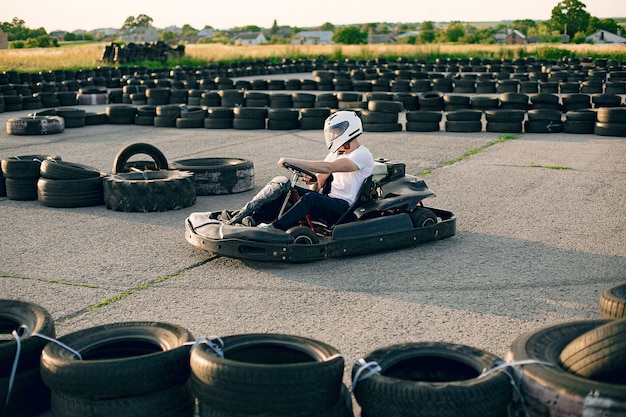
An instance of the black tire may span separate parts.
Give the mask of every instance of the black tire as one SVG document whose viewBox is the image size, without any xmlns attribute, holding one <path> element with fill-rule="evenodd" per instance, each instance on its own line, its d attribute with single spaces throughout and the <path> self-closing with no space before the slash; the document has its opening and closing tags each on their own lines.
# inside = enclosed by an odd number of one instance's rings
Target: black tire
<svg viewBox="0 0 626 417">
<path fill-rule="evenodd" d="M 367 109 L 371 112 L 378 112 L 393 113 L 397 114 L 403 111 L 403 106 L 402 102 L 389 100 L 370 100 L 367 104 Z"/>
<path fill-rule="evenodd" d="M 559 110 L 549 109 L 532 109 L 527 112 L 527 117 L 529 121 L 544 120 L 559 122 L 562 120 L 562 114 Z"/>
<path fill-rule="evenodd" d="M 557 133 L 563 131 L 563 122 L 559 121 L 543 120 L 528 120 L 524 122 L 524 131 L 527 133 Z"/>
<path fill-rule="evenodd" d="M 37 200 L 37 185 L 38 177 L 33 178 L 21 178 L 17 179 L 13 178 L 5 178 L 6 195 L 9 200 L 26 201 Z"/>
<path fill-rule="evenodd" d="M 161 170 L 168 169 L 168 163 L 166 158 L 160 150 L 154 146 L 146 143 L 134 143 L 124 147 L 116 154 L 113 165 L 113 174 L 117 174 L 127 172 L 126 165 L 129 159 L 134 155 L 143 154 L 150 156 L 155 161 L 156 170 Z"/>
<path fill-rule="evenodd" d="M 444 125 L 445 131 L 450 132 L 482 132 L 482 121 L 446 121 Z"/>
<path fill-rule="evenodd" d="M 564 368 L 576 374 L 586 378 L 609 383 L 626 385 L 626 347 L 626 319 L 620 319 L 598 327 L 587 332 L 578 337 L 565 346 L 561 352 L 559 358 Z"/>
<path fill-rule="evenodd" d="M 325 117 L 311 117 L 307 116 L 301 118 L 299 124 L 301 130 L 322 130 L 325 122 Z"/>
<path fill-rule="evenodd" d="M 9 382 L 9 377 L 0 376 L 0 403 L 4 412 L 3 416 L 9 417 L 34 417 L 39 416 L 50 408 L 50 390 L 46 387 L 41 378 L 39 371 L 39 367 L 36 366 L 32 368 L 15 374 L 9 400 L 7 403 L 7 398 Z M 8 363 L 13 364 L 12 360 Z"/>
<path fill-rule="evenodd" d="M 605 383 L 582 377 L 567 371 L 561 366 L 559 357 L 564 347 L 579 336 L 602 325 L 607 324 L 608 320 L 588 320 L 563 323 L 546 327 L 523 334 L 513 341 L 506 356 L 506 361 L 510 362 L 531 360 L 541 362 L 524 365 L 519 374 L 516 384 L 520 389 L 526 409 L 530 416 L 579 416 L 588 415 L 583 410 L 591 411 L 593 415 L 612 417 L 623 416 L 624 404 L 626 404 L 626 391 L 623 385 Z M 597 400 L 588 394 L 595 392 L 602 393 Z"/>
<path fill-rule="evenodd" d="M 233 129 L 240 130 L 258 130 L 265 129 L 266 121 L 264 118 L 259 119 L 247 118 L 239 118 L 235 117 L 232 121 L 232 125 Z"/>
<path fill-rule="evenodd" d="M 417 207 L 411 212 L 409 214 L 414 227 L 416 228 L 425 227 L 437 224 L 437 217 L 433 211 L 429 209 L 422 207 Z"/>
<path fill-rule="evenodd" d="M 54 322 L 49 312 L 42 307 L 29 302 L 17 300 L 0 300 L 0 333 L 10 335 L 13 330 L 17 330 L 24 325 L 30 329 L 30 334 L 23 334 L 21 341 L 21 351 L 17 370 L 18 374 L 34 368 L 38 369 L 41 352 L 48 341 L 32 335 L 39 334 L 54 338 L 55 334 Z M 8 377 L 11 372 L 17 348 L 17 343 L 12 337 L 0 343 L 0 377 Z"/>
<path fill-rule="evenodd" d="M 415 132 L 432 132 L 440 130 L 440 122 L 406 122 L 405 130 Z"/>
<path fill-rule="evenodd" d="M 185 384 L 138 396 L 127 396 L 119 398 L 101 399 L 95 399 L 66 396 L 59 393 L 51 392 L 51 412 L 56 417 L 112 417 L 194 417 L 195 403 L 189 388 Z"/>
<path fill-rule="evenodd" d="M 618 319 L 626 317 L 626 283 L 622 283 L 611 287 L 604 290 L 600 297 L 600 317 L 606 319 Z"/>
<path fill-rule="evenodd" d="M 351 395 L 348 389 L 345 385 L 342 385 L 341 390 L 341 394 L 337 403 L 330 408 L 319 413 L 309 414 L 305 414 L 306 417 L 355 417 L 352 408 L 352 400 Z M 198 417 L 250 417 L 250 414 L 236 414 L 231 412 L 218 410 L 213 409 L 210 405 L 200 401 L 198 405 L 199 411 Z"/>
<path fill-rule="evenodd" d="M 267 119 L 267 130 L 294 130 L 299 129 L 299 120 L 283 120 Z"/>
<path fill-rule="evenodd" d="M 586 110 L 569 111 L 565 113 L 566 120 L 571 121 L 591 121 L 595 123 L 597 120 L 597 111 L 588 109 Z"/>
<path fill-rule="evenodd" d="M 319 238 L 313 230 L 308 227 L 304 226 L 294 226 L 286 231 L 286 233 L 292 235 L 294 238 L 294 244 L 303 244 L 307 245 L 312 244 L 319 244 Z"/>
<path fill-rule="evenodd" d="M 204 120 L 204 128 L 209 129 L 233 129 L 233 118 L 227 118 L 209 117 Z"/>
<path fill-rule="evenodd" d="M 472 108 L 483 111 L 488 110 L 497 109 L 500 104 L 498 97 L 492 97 L 478 96 L 471 98 L 471 104 Z"/>
<path fill-rule="evenodd" d="M 486 124 L 486 131 L 490 132 L 505 133 L 513 134 L 514 133 L 522 133 L 523 129 L 523 122 L 489 122 L 489 120 Z"/>
<path fill-rule="evenodd" d="M 601 123 L 609 123 L 626 124 L 626 108 L 618 107 L 613 108 L 601 108 L 597 109 L 597 121 Z"/>
<path fill-rule="evenodd" d="M 224 337 L 222 350 L 224 358 L 220 358 L 213 350 L 202 344 L 193 350 L 190 356 L 192 389 L 199 401 L 210 405 L 213 409 L 238 414 L 284 416 L 309 415 L 323 412 L 336 404 L 340 397 L 344 367 L 344 360 L 336 349 L 324 343 L 303 337 L 272 334 L 248 334 Z"/>
<path fill-rule="evenodd" d="M 47 159 L 53 159 L 60 161 L 61 157 L 54 155 L 21 155 L 3 159 L 0 164 L 3 175 L 7 178 L 18 179 L 25 179 L 38 178 L 40 175 L 41 162 Z"/>
<path fill-rule="evenodd" d="M 626 137 L 626 123 L 608 123 L 596 122 L 594 129 L 594 134 L 601 136 Z"/>
<path fill-rule="evenodd" d="M 105 206 L 110 210 L 129 212 L 161 212 L 171 210 L 176 210 L 193 205 L 196 200 L 196 190 L 193 172 L 173 170 L 171 171 L 146 171 L 139 173 L 124 173 L 106 176 L 103 183 Z"/>
<path fill-rule="evenodd" d="M 194 173 L 196 188 L 196 195 L 203 196 L 210 195 L 227 194 L 243 192 L 254 188 L 254 167 L 253 162 L 248 160 L 235 158 L 201 158 L 197 159 L 178 160 L 172 162 L 172 168 L 186 171 L 190 171 Z"/>
<path fill-rule="evenodd" d="M 8 134 L 13 135 L 42 135 L 63 133 L 65 126 L 65 121 L 62 117 L 56 116 L 35 116 L 33 117 L 17 117 L 8 119 L 6 123 L 6 129 Z"/>
<path fill-rule="evenodd" d="M 73 180 L 100 177 L 102 173 L 95 168 L 85 165 L 63 161 L 59 161 L 52 159 L 46 159 L 41 162 L 40 169 L 40 175 L 48 179 L 59 180 Z"/>
<path fill-rule="evenodd" d="M 103 205 L 104 200 L 102 180 L 99 176 L 90 178 L 59 180 L 44 178 L 39 178 L 37 185 L 37 199 L 40 204 L 49 207 L 64 208 L 87 207 Z"/>
<path fill-rule="evenodd" d="M 595 130 L 595 122 L 591 121 L 578 121 L 566 120 L 563 124 L 563 130 L 565 133 L 578 134 L 594 134 Z"/>
<path fill-rule="evenodd" d="M 182 118 L 177 118 L 175 121 L 175 127 L 180 129 L 189 128 L 203 128 L 204 126 L 204 119 Z"/>
<path fill-rule="evenodd" d="M 376 111 L 364 110 L 361 113 L 362 124 L 389 124 L 398 122 L 398 113 L 393 113 Z"/>
<path fill-rule="evenodd" d="M 234 117 L 241 119 L 259 119 L 264 120 L 268 115 L 268 111 L 266 108 L 258 107 L 235 107 L 233 110 Z"/>
<path fill-rule="evenodd" d="M 500 363 L 501 359 L 490 353 L 468 346 L 437 342 L 423 342 L 399 344 L 379 349 L 366 355 L 364 362 L 376 362 L 382 370 L 368 378 L 357 381 L 354 390 L 354 396 L 366 415 L 381 417 L 391 416 L 450 417 L 501 417 L 507 415 L 507 409 L 512 392 L 509 378 L 502 369 L 481 377 L 483 371 L 493 368 Z M 361 366 L 355 365 L 352 370 L 353 379 Z"/>
<path fill-rule="evenodd" d="M 510 123 L 520 123 L 524 120 L 526 112 L 522 110 L 516 109 L 498 109 L 494 110 L 485 110 L 485 117 L 487 122 Z"/>
<path fill-rule="evenodd" d="M 291 108 L 271 108 L 267 110 L 267 115 L 269 120 L 297 121 L 300 114 L 299 110 Z"/>
<path fill-rule="evenodd" d="M 372 132 L 395 132 L 402 131 L 402 124 L 398 123 L 381 123 L 375 124 L 371 123 L 369 124 L 363 123 L 363 131 Z"/>
<path fill-rule="evenodd" d="M 56 108 L 56 115 L 62 117 L 64 121 L 65 128 L 70 128 L 85 127 L 85 121 L 86 111 L 82 109 L 72 108 Z"/>
<path fill-rule="evenodd" d="M 109 106 L 105 109 L 105 113 L 109 124 L 134 124 L 136 113 L 136 107 L 131 105 L 118 104 L 116 105 Z"/>
<path fill-rule="evenodd" d="M 188 360 L 190 348 L 184 344 L 194 340 L 188 330 L 176 325 L 156 322 L 125 322 L 103 325 L 89 328 L 65 335 L 58 340 L 81 354 L 82 360 L 78 359 L 75 354 L 55 343 L 47 344 L 41 355 L 41 373 L 43 381 L 53 392 L 72 397 L 100 399 L 137 396 L 146 394 L 184 384 L 188 379 L 190 372 Z"/>
<path fill-rule="evenodd" d="M 449 111 L 445 113 L 446 119 L 448 121 L 452 121 L 454 122 L 459 121 L 463 122 L 470 121 L 482 121 L 482 111 L 476 110 L 467 109 L 465 110 Z"/>
</svg>

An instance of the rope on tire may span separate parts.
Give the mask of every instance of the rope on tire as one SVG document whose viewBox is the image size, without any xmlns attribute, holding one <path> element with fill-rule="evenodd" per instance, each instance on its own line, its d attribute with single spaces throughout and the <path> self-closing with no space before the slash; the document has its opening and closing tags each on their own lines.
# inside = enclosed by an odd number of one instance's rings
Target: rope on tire
<svg viewBox="0 0 626 417">
<path fill-rule="evenodd" d="M 223 340 L 217 336 L 212 336 L 208 337 L 202 336 L 198 338 L 193 342 L 184 343 L 187 345 L 191 345 L 190 354 L 195 348 L 201 344 L 205 344 L 206 345 L 217 354 L 220 358 L 224 358 L 223 348 L 224 344 Z M 214 343 L 216 340 L 218 344 Z"/>
<path fill-rule="evenodd" d="M 8 406 L 13 385 L 18 366 L 21 349 L 21 340 L 26 337 L 38 337 L 57 344 L 77 356 L 78 360 L 82 360 L 82 355 L 77 351 L 57 340 L 46 335 L 35 333 L 31 335 L 31 329 L 25 325 L 21 325 L 18 329 L 11 332 L 16 341 L 16 352 L 9 378 L 8 386 L 5 404 L 4 406 L 5 410 Z"/>
<path fill-rule="evenodd" d="M 502 369 L 511 367 L 516 366 L 520 366 L 532 364 L 539 364 L 547 366 L 554 366 L 556 365 L 551 363 L 532 359 L 526 359 L 528 360 L 515 361 L 507 363 L 503 361 L 498 363 L 497 365 L 490 369 L 484 369 L 483 372 L 476 378 L 482 378 L 490 374 Z M 524 398 L 518 386 L 514 377 L 507 369 L 502 372 L 507 375 L 513 388 L 517 394 L 523 411 L 526 417 L 530 417 Z"/>
<path fill-rule="evenodd" d="M 351 390 L 353 393 L 358 380 L 366 379 L 376 374 L 380 374 L 382 369 L 378 362 L 374 361 L 367 362 L 362 358 L 357 361 L 350 360 L 361 367 L 356 371 L 352 381 Z M 361 375 L 364 371 L 365 373 Z"/>
</svg>

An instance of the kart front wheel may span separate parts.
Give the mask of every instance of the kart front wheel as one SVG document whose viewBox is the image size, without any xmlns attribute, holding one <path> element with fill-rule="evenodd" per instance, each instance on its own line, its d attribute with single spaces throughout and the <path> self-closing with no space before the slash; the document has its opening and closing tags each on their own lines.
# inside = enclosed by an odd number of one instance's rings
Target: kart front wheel
<svg viewBox="0 0 626 417">
<path fill-rule="evenodd" d="M 435 225 L 437 222 L 437 217 L 433 211 L 429 209 L 422 207 L 418 207 L 409 213 L 412 222 L 414 227 L 417 228 L 425 227 Z"/>
<path fill-rule="evenodd" d="M 286 233 L 292 235 L 294 238 L 294 243 L 299 244 L 319 244 L 319 239 L 315 232 L 308 227 L 304 226 L 294 226 L 286 231 Z"/>
</svg>

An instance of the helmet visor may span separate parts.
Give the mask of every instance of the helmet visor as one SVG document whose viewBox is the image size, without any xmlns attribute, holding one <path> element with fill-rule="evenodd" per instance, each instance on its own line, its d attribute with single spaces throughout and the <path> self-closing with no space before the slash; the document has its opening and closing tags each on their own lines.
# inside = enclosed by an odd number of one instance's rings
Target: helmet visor
<svg viewBox="0 0 626 417">
<path fill-rule="evenodd" d="M 325 141 L 329 149 L 334 140 L 338 137 L 342 135 L 348 129 L 349 125 L 349 121 L 342 121 L 342 122 L 329 126 L 325 127 L 324 131 Z"/>
</svg>

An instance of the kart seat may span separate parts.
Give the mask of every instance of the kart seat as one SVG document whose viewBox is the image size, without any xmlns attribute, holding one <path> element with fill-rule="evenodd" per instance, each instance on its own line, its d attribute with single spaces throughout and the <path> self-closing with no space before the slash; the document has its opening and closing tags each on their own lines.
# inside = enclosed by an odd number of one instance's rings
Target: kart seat
<svg viewBox="0 0 626 417">
<path fill-rule="evenodd" d="M 354 201 L 347 210 L 338 220 L 335 225 L 343 223 L 354 220 L 353 214 L 354 210 L 362 204 L 366 202 L 374 199 L 378 197 L 377 186 L 373 179 L 373 175 L 370 175 L 365 179 L 360 188 Z"/>
</svg>

